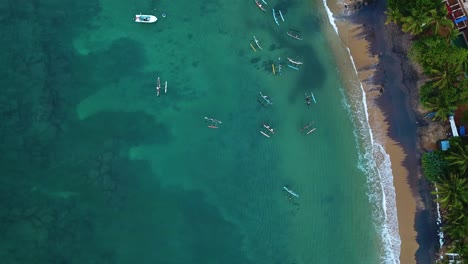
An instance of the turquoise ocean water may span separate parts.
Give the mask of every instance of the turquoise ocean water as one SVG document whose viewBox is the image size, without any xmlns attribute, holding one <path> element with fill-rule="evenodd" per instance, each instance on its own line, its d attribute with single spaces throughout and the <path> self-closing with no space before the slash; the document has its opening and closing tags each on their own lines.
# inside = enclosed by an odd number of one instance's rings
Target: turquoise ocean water
<svg viewBox="0 0 468 264">
<path fill-rule="evenodd" d="M 269 1 L 266 14 L 257 8 L 254 1 L 125 1 L 121 0 L 81 1 L 1 1 L 2 57 L 0 110 L 2 117 L 0 143 L 2 176 L 0 180 L 0 257 L 3 263 L 347 263 L 378 263 L 383 252 L 368 196 L 367 176 L 358 166 L 360 141 L 356 139 L 352 111 L 348 108 L 341 78 L 323 30 L 330 29 L 322 3 L 306 1 Z M 132 17 L 139 12 L 157 15 L 159 21 L 154 24 L 135 24 Z M 168 92 L 156 97 L 155 86 L 157 76 L 168 83 Z M 286 56 L 304 62 L 299 72 L 286 67 Z M 273 106 L 262 107 L 257 101 L 259 91 L 271 97 Z M 285 19 L 278 27 L 273 20 L 271 8 L 281 9 Z M 269 139 L 259 133 L 264 121 L 276 129 Z M 285 35 L 289 28 L 300 30 L 304 40 L 299 42 Z M 307 136 L 299 133 L 301 127 L 313 121 L 317 131 Z M 222 120 L 219 129 L 208 129 L 204 116 Z M 270 65 L 279 59 L 283 64 L 282 74 L 273 76 Z M 309 108 L 305 105 L 304 94 L 313 91 L 317 101 Z M 249 45 L 255 34 L 263 48 L 254 52 Z M 283 189 L 285 185 L 301 196 L 293 199 Z"/>
</svg>

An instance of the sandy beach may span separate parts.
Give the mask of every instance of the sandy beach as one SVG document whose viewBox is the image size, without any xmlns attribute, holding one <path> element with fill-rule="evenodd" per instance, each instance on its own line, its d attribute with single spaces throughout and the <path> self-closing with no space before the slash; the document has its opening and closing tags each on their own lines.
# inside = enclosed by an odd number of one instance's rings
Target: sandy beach
<svg viewBox="0 0 468 264">
<path fill-rule="evenodd" d="M 414 112 L 418 107 L 418 100 L 417 87 L 419 76 L 409 63 L 404 55 L 411 41 L 407 35 L 403 34 L 395 27 L 385 25 L 385 3 L 371 3 L 364 5 L 356 6 L 353 1 L 346 1 L 342 4 L 335 4 L 333 0 L 328 2 L 330 8 L 337 18 L 336 22 L 343 45 L 349 48 L 358 72 L 358 78 L 361 82 L 366 93 L 370 124 L 377 141 L 382 144 L 390 157 L 393 174 L 393 182 L 395 189 L 399 232 L 401 243 L 400 263 L 432 263 L 436 244 L 435 231 L 435 219 L 433 222 L 432 204 L 427 183 L 421 176 L 419 165 L 420 143 L 426 139 L 418 128 L 423 122 L 418 122 L 420 114 Z"/>
</svg>

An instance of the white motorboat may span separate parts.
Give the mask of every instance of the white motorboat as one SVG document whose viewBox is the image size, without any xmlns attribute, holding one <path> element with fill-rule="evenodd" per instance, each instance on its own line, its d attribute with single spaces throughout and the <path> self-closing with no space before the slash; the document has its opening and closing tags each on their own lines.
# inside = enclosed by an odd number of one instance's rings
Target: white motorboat
<svg viewBox="0 0 468 264">
<path fill-rule="evenodd" d="M 157 21 L 157 17 L 153 15 L 148 15 L 138 14 L 136 15 L 135 16 L 135 22 L 140 23 L 153 23 Z"/>
</svg>

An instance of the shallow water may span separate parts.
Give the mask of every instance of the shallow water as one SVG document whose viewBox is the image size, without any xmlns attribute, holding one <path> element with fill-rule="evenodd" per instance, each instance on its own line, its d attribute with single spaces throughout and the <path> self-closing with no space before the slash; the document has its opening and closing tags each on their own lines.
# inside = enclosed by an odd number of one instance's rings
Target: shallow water
<svg viewBox="0 0 468 264">
<path fill-rule="evenodd" d="M 358 153 L 353 126 L 344 103 L 341 80 L 323 32 L 329 25 L 320 5 L 301 1 L 269 1 L 267 13 L 260 11 L 253 2 L 204 1 L 203 5 L 187 0 L 132 3 L 111 0 L 80 2 L 50 0 L 41 4 L 12 2 L 3 5 L 2 40 L 2 85 L 5 89 L 0 99 L 0 109 L 3 117 L 0 146 L 4 153 L 1 158 L 0 229 L 4 235 L 0 247 L 0 255 L 10 263 L 347 263 L 377 263 L 379 254 L 377 237 L 367 196 L 366 175 L 358 169 Z M 151 25 L 133 23 L 132 16 L 139 12 L 157 14 L 159 21 Z M 154 89 L 157 76 L 168 83 L 168 92 L 157 97 Z M 282 10 L 286 21 L 276 27 L 271 14 L 271 7 Z M 256 102 L 259 90 L 271 97 L 273 105 L 265 108 Z M 305 62 L 298 72 L 286 67 L 286 56 Z M 263 122 L 271 124 L 276 133 L 268 139 L 259 133 Z M 289 27 L 301 30 L 304 41 L 291 40 L 286 34 Z M 219 129 L 207 129 L 203 116 L 222 120 Z M 298 130 L 312 120 L 317 130 L 309 135 L 301 135 Z M 279 59 L 283 64 L 282 74 L 273 76 L 270 65 Z M 317 101 L 309 108 L 305 105 L 304 94 L 313 91 Z M 249 47 L 255 34 L 264 49 L 255 52 Z M 286 185 L 301 196 L 293 199 L 281 189 Z"/>
</svg>

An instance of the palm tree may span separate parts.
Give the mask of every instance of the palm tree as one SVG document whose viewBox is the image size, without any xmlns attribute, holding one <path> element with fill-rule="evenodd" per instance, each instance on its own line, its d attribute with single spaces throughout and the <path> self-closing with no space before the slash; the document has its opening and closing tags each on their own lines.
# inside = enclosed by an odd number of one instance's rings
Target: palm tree
<svg viewBox="0 0 468 264">
<path fill-rule="evenodd" d="M 458 83 L 458 78 L 463 75 L 464 71 L 463 73 L 462 64 L 448 63 L 440 69 L 431 69 L 429 74 L 433 77 L 428 80 L 433 81 L 435 81 L 434 85 L 439 88 L 442 89 L 447 89 L 453 87 Z"/>
<path fill-rule="evenodd" d="M 429 110 L 435 112 L 435 115 L 433 119 L 434 120 L 448 121 L 448 116 L 454 113 L 454 112 L 457 108 L 457 106 L 448 103 L 444 97 L 439 95 L 440 96 L 436 96 L 429 98 L 422 102 L 423 106 Z"/>
<path fill-rule="evenodd" d="M 433 34 L 440 34 L 440 27 L 450 27 L 450 25 L 453 29 L 454 25 L 453 22 L 447 18 L 448 11 L 447 11 L 444 6 L 443 8 L 433 9 L 429 11 L 428 21 L 427 23 L 433 27 Z"/>
<path fill-rule="evenodd" d="M 437 184 L 437 191 L 432 193 L 439 196 L 439 204 L 447 210 L 463 210 L 464 206 L 468 205 L 468 188 L 467 179 L 465 178 L 458 177 L 458 175 L 451 173 L 448 178 L 444 179 L 440 179 L 443 180 Z"/>
<path fill-rule="evenodd" d="M 448 43 L 449 43 L 454 40 L 457 39 L 460 34 L 460 31 L 455 27 L 454 23 L 450 21 L 451 22 L 450 25 L 445 26 L 443 27 L 447 30 L 446 31 L 445 35 L 441 35 L 446 38 L 447 42 Z"/>
<path fill-rule="evenodd" d="M 385 23 L 387 25 L 392 23 L 397 24 L 401 21 L 403 17 L 398 7 L 393 7 L 389 6 L 385 12 L 386 16 L 387 14 L 387 19 Z"/>
<path fill-rule="evenodd" d="M 467 171 L 468 167 L 468 147 L 466 146 L 456 145 L 455 147 L 454 145 L 454 149 L 446 158 L 446 159 L 449 163 L 450 166 L 453 166 L 457 168 L 461 175 L 465 175 Z"/>
<path fill-rule="evenodd" d="M 423 32 L 426 27 L 427 27 L 429 20 L 429 19 L 428 15 L 426 11 L 422 9 L 413 9 L 410 16 L 402 18 L 402 30 L 405 32 L 410 33 L 413 35 L 417 35 Z"/>
</svg>

